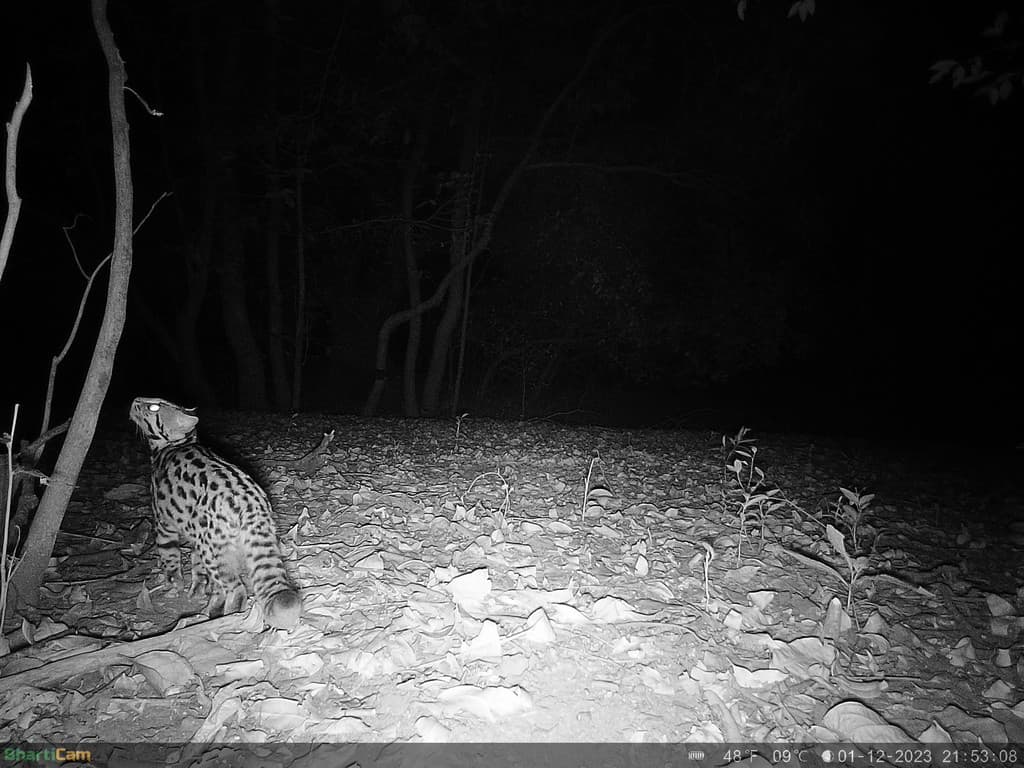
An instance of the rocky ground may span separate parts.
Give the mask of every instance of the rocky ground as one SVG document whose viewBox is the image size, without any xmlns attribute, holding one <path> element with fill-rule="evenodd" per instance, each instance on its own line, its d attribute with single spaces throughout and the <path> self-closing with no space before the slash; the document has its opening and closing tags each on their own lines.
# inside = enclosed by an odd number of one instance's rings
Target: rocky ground
<svg viewBox="0 0 1024 768">
<path fill-rule="evenodd" d="M 741 438 L 708 432 L 607 430 L 534 422 L 360 420 L 348 417 L 212 414 L 200 423 L 204 440 L 252 472 L 271 493 L 290 570 L 304 597 L 303 621 L 294 631 L 263 631 L 258 613 L 203 621 L 202 602 L 165 586 L 157 576 L 148 506 L 147 463 L 140 440 L 124 427 L 99 435 L 68 513 L 39 611 L 24 617 L 36 642 L 0 660 L 0 741 L 10 744 L 157 743 L 245 743 L 265 745 L 254 765 L 318 764 L 313 746 L 275 752 L 271 744 L 571 742 L 750 744 L 764 765 L 799 762 L 772 746 L 827 742 L 977 744 L 1005 750 L 1024 742 L 1024 548 L 1009 526 L 1024 519 L 1013 456 L 998 461 L 939 446 L 891 445 L 751 433 Z M 209 762 L 199 751 L 151 757 L 152 764 Z M 334 441 L 296 465 L 332 429 Z M 15 641 L 27 632 L 16 624 L 4 628 Z"/>
</svg>

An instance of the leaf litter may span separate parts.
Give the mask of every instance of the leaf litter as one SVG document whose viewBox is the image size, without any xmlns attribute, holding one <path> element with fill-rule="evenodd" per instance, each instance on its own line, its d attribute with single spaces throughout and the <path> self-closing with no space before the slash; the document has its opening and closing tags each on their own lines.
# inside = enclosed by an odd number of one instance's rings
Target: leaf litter
<svg viewBox="0 0 1024 768">
<path fill-rule="evenodd" d="M 745 515 L 721 436 L 703 432 L 621 430 L 485 421 L 446 422 L 212 414 L 203 423 L 216 448 L 253 471 L 271 495 L 291 573 L 304 594 L 303 622 L 293 632 L 267 631 L 256 614 L 202 620 L 200 600 L 157 583 L 147 493 L 148 464 L 141 451 L 125 451 L 126 431 L 107 432 L 98 441 L 66 519 L 39 611 L 4 629 L 17 651 L 0 660 L 0 733 L 5 741 L 314 741 L 897 741 L 1024 742 L 1024 598 L 1021 541 L 1004 533 L 1024 519 L 1011 471 L 980 475 L 946 451 L 766 435 L 752 455 L 767 484 L 749 486 Z M 858 499 L 874 502 L 873 514 L 849 527 Z"/>
</svg>

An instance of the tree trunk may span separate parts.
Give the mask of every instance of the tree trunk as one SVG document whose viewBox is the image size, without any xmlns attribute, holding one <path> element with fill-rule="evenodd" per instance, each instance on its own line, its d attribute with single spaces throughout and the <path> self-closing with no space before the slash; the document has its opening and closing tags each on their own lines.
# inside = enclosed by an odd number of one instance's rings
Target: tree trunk
<svg viewBox="0 0 1024 768">
<path fill-rule="evenodd" d="M 132 257 L 132 225 L 133 193 L 130 165 L 129 129 L 124 104 L 126 72 L 106 16 L 106 0 L 91 0 L 93 24 L 108 66 L 108 97 L 112 129 L 113 171 L 116 203 L 113 250 L 105 311 L 88 370 L 65 441 L 27 537 L 22 559 L 11 583 L 15 603 L 34 601 L 43 578 L 66 508 L 94 434 L 99 414 L 109 383 L 115 355 L 124 324 Z"/>
<path fill-rule="evenodd" d="M 221 116 L 221 133 L 208 138 L 216 155 L 214 160 L 219 171 L 216 197 L 220 202 L 220 277 L 222 321 L 235 364 L 239 406 L 244 409 L 265 409 L 267 405 L 266 384 L 262 355 L 253 332 L 247 305 L 247 277 L 245 265 L 244 238 L 240 205 L 240 193 L 233 164 L 235 156 L 235 133 L 231 130 L 232 116 L 238 93 L 236 87 L 241 33 L 236 25 L 230 25 L 226 32 L 223 47 L 224 57 L 218 105 Z"/>
<path fill-rule="evenodd" d="M 493 233 L 493 218 L 488 216 L 479 239 L 463 261 L 452 268 L 440 282 L 434 293 L 415 307 L 392 314 L 384 322 L 378 332 L 376 355 L 375 379 L 362 410 L 362 415 L 368 417 L 374 415 L 379 404 L 386 386 L 386 364 L 390 343 L 390 337 L 396 328 L 416 315 L 428 311 L 441 303 L 453 281 L 462 278 L 463 269 L 488 247 Z"/>
<path fill-rule="evenodd" d="M 479 141 L 480 120 L 484 91 L 482 82 L 478 82 L 472 93 L 463 122 L 463 140 L 460 156 L 458 177 L 451 221 L 452 237 L 450 251 L 450 262 L 453 267 L 464 260 L 471 244 L 470 231 L 476 201 L 474 180 Z M 453 337 L 464 303 L 466 279 L 454 280 L 447 295 L 446 304 L 434 336 L 430 362 L 424 385 L 423 409 L 425 414 L 433 416 L 439 414 L 441 391 Z"/>
<path fill-rule="evenodd" d="M 216 224 L 217 201 L 216 168 L 217 153 L 212 134 L 209 116 L 212 106 L 206 84 L 206 74 L 201 57 L 203 21 L 198 6 L 193 6 L 190 16 L 190 27 L 192 38 L 192 81 L 198 107 L 197 114 L 203 149 L 203 173 L 199 187 L 201 213 L 198 227 L 189 226 L 180 200 L 175 200 L 182 232 L 182 265 L 185 281 L 185 292 L 174 315 L 175 334 L 180 352 L 182 385 L 191 405 L 208 406 L 215 404 L 217 398 L 204 365 L 198 341 L 198 330 L 201 312 L 206 297 L 213 254 L 213 241 Z M 164 161 L 170 177 L 170 164 L 165 137 L 163 141 Z"/>
<path fill-rule="evenodd" d="M 605 28 L 594 40 L 584 61 L 573 78 L 566 84 L 542 115 L 519 162 L 504 180 L 488 213 L 483 219 L 479 237 L 473 242 L 472 247 L 463 259 L 454 264 L 439 284 L 432 295 L 416 306 L 393 314 L 384 321 L 378 333 L 375 378 L 362 410 L 364 417 L 375 414 L 386 385 L 386 366 L 391 334 L 401 324 L 437 306 L 444 298 L 454 281 L 462 280 L 465 268 L 480 254 L 488 248 L 493 232 L 494 223 L 525 170 L 535 154 L 547 126 L 560 106 L 585 77 L 603 44 L 630 19 L 639 12 L 633 11 Z"/>
<path fill-rule="evenodd" d="M 429 138 L 431 109 L 424 111 L 414 144 L 409 154 L 403 176 L 400 198 L 400 210 L 402 241 L 405 260 L 407 289 L 410 307 L 416 307 L 422 300 L 418 252 L 414 237 L 413 219 L 416 182 Z M 416 418 L 419 414 L 417 391 L 417 363 L 422 332 L 422 319 L 420 315 L 416 315 L 409 320 L 409 332 L 403 369 L 403 409 L 405 417 Z"/>
<path fill-rule="evenodd" d="M 216 396 L 208 378 L 199 347 L 197 332 L 201 309 L 205 298 L 209 280 L 209 267 L 212 256 L 212 235 L 214 202 L 204 200 L 203 207 L 211 210 L 203 217 L 206 221 L 201 225 L 198 242 L 189 244 L 183 256 L 183 267 L 186 278 L 186 290 L 175 317 L 175 331 L 180 351 L 182 384 L 193 405 L 208 406 L 216 403 Z"/>
<path fill-rule="evenodd" d="M 200 186 L 202 210 L 197 237 L 186 239 L 182 261 L 186 288 L 175 315 L 175 333 L 180 352 L 182 384 L 193 405 L 208 406 L 216 403 L 216 397 L 205 369 L 198 341 L 198 329 L 201 312 L 208 288 L 210 267 L 213 256 L 213 235 L 216 224 L 216 205 L 217 199 L 214 169 L 209 166 L 204 170 L 203 180 Z"/>
<path fill-rule="evenodd" d="M 296 411 L 300 409 L 303 381 L 303 370 L 306 342 L 306 303 L 307 299 L 306 280 L 304 209 L 303 188 L 305 169 L 306 152 L 300 152 L 295 171 L 296 246 L 296 295 L 291 408 Z"/>
<path fill-rule="evenodd" d="M 283 299 L 280 281 L 280 240 L 283 216 L 282 209 L 282 195 L 278 154 L 278 135 L 276 130 L 268 130 L 267 135 L 267 217 L 265 226 L 266 248 L 266 274 L 268 295 L 267 314 L 268 323 L 267 346 L 273 407 L 277 410 L 285 410 L 292 404 L 284 350 Z M 280 45 L 279 26 L 280 8 L 278 0 L 265 0 L 267 46 L 266 97 L 270 126 L 279 126 L 278 87 Z"/>
<path fill-rule="evenodd" d="M 359 263 L 356 258 L 340 253 L 325 262 L 326 275 L 324 281 L 325 285 L 337 286 L 333 300 L 326 302 L 330 336 L 328 351 L 328 379 L 329 391 L 335 392 L 334 403 L 341 402 L 342 398 L 352 396 L 349 390 L 353 377 L 353 369 L 357 360 L 365 359 L 361 349 L 367 344 L 360 340 L 362 334 L 355 329 L 363 311 L 370 313 L 376 306 L 375 296 L 354 293 L 353 286 L 358 285 Z"/>
<path fill-rule="evenodd" d="M 229 345 L 234 358 L 238 389 L 238 405 L 244 409 L 266 409 L 267 400 L 263 361 L 252 330 L 246 299 L 246 279 L 239 204 L 239 194 L 233 168 L 224 168 L 224 177 L 220 186 L 220 195 L 222 199 L 222 228 L 220 277 L 222 318 Z"/>
<path fill-rule="evenodd" d="M 473 268 L 473 262 L 467 266 L 464 284 L 464 298 L 461 313 L 462 320 L 459 335 L 459 346 L 457 359 L 453 375 L 454 379 L 452 389 L 452 394 L 449 409 L 449 418 L 457 418 L 460 405 L 460 397 L 464 374 L 467 340 L 468 336 L 469 316 Z M 472 238 L 475 239 L 475 232 Z"/>
</svg>

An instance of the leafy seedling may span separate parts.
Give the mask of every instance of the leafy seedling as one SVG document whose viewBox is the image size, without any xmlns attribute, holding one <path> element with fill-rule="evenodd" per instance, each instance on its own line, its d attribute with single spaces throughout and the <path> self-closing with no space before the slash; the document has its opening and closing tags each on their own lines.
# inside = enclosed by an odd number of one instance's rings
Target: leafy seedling
<svg viewBox="0 0 1024 768">
<path fill-rule="evenodd" d="M 876 494 L 863 494 L 840 487 L 842 495 L 836 503 L 835 517 L 845 525 L 850 534 L 854 551 L 857 552 L 861 551 L 861 542 L 860 537 L 864 526 L 872 511 L 870 507 Z"/>
<path fill-rule="evenodd" d="M 846 563 L 849 573 L 849 579 L 843 579 L 847 589 L 847 603 L 846 607 L 847 613 L 853 613 L 853 594 L 857 581 L 867 568 L 869 564 L 869 558 L 865 556 L 851 557 L 846 550 L 845 537 L 837 528 L 829 524 L 826 528 L 826 537 L 833 550 L 843 558 Z"/>
</svg>

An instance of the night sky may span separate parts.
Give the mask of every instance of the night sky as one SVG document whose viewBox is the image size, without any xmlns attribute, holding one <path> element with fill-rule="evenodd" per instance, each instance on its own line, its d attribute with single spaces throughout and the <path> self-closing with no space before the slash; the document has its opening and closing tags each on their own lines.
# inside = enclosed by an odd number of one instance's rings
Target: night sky
<svg viewBox="0 0 1024 768">
<path fill-rule="evenodd" d="M 137 221 L 168 191 L 135 238 L 131 302 L 107 404 L 123 412 L 135 395 L 158 396 L 191 405 L 271 410 L 361 411 L 373 384 L 378 333 L 387 317 L 410 306 L 410 286 L 429 299 L 456 261 L 476 253 L 448 284 L 459 288 L 422 316 L 418 357 L 407 362 L 408 323 L 392 333 L 378 414 L 546 417 L 616 426 L 713 426 L 881 436 L 1021 441 L 1020 314 L 1022 93 L 993 106 L 973 85 L 928 84 L 933 62 L 984 54 L 994 76 L 1015 70 L 1024 17 L 1011 17 L 1001 38 L 982 35 L 1002 6 L 985 2 L 872 4 L 822 0 L 806 23 L 786 17 L 790 2 L 752 1 L 742 22 L 731 0 L 680 0 L 668 3 L 559 2 L 111 1 L 108 14 L 134 90 L 161 118 L 128 94 Z M 18 178 L 23 207 L 13 251 L 0 287 L 4 334 L 0 425 L 14 400 L 37 414 L 45 391 L 49 357 L 64 344 L 84 282 L 61 228 L 71 226 L 78 259 L 89 270 L 111 250 L 113 212 L 107 74 L 85 0 L 4 11 L 0 105 L 6 123 L 31 62 L 36 90 L 20 134 Z M 103 271 L 58 384 L 57 419 L 68 416 L 101 314 L 107 272 Z M 547 110 L 570 83 L 514 185 L 507 186 Z M 416 372 L 413 401 L 403 389 L 403 370 Z"/>
</svg>

